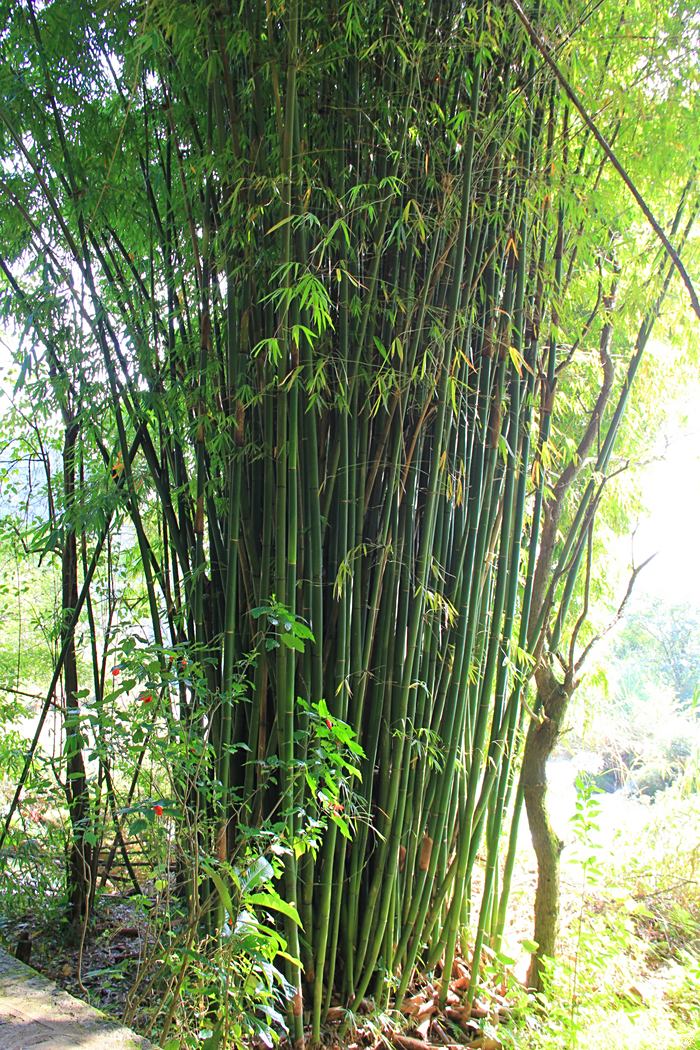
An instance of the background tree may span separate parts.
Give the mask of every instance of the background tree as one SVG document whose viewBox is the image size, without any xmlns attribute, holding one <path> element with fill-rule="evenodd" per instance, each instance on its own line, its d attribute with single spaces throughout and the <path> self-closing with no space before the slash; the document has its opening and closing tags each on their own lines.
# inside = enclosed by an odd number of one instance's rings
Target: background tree
<svg viewBox="0 0 700 1050">
<path fill-rule="evenodd" d="M 612 657 L 621 663 L 621 686 L 625 694 L 646 693 L 651 682 L 669 688 L 681 706 L 687 708 L 692 704 L 700 679 L 700 618 L 697 610 L 688 603 L 655 602 L 640 604 L 628 618 L 615 643 Z"/>
</svg>

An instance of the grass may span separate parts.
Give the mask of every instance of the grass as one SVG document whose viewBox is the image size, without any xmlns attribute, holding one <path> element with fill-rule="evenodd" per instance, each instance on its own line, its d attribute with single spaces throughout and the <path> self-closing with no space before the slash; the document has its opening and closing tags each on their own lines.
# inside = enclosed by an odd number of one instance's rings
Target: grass
<svg viewBox="0 0 700 1050">
<path fill-rule="evenodd" d="M 601 806 L 593 803 L 592 828 L 583 838 L 558 823 L 566 843 L 562 874 L 562 920 L 560 956 L 550 974 L 546 1010 L 537 1010 L 532 1000 L 515 992 L 514 1020 L 504 1042 L 507 1047 L 545 1050 L 700 1050 L 700 796 L 675 788 L 662 793 L 651 806 L 619 797 L 603 797 Z M 531 915 L 533 879 L 526 862 L 512 901 L 517 902 L 510 932 L 522 934 Z M 523 835 L 523 861 L 529 860 L 529 843 Z"/>
</svg>

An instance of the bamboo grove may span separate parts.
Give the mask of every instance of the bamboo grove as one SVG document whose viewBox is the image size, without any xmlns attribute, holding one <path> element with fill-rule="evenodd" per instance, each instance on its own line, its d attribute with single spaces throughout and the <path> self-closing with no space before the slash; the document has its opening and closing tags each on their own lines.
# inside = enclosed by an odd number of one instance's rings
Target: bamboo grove
<svg viewBox="0 0 700 1050">
<path fill-rule="evenodd" d="M 65 425 L 65 488 L 59 536 L 85 551 L 80 582 L 65 596 L 61 659 L 74 739 L 72 810 L 79 852 L 88 809 L 70 640 L 88 613 L 90 586 L 113 530 L 132 522 L 158 660 L 158 702 L 190 740 L 206 741 L 204 768 L 213 793 L 184 778 L 179 803 L 199 820 L 199 847 L 219 857 L 217 880 L 192 878 L 191 894 L 215 894 L 246 829 L 276 820 L 287 848 L 280 893 L 298 909 L 301 926 L 286 918 L 294 999 L 294 1038 L 302 1040 L 305 1010 L 317 1040 L 328 1005 L 403 997 L 416 968 L 442 967 L 445 994 L 455 954 L 473 955 L 471 998 L 483 943 L 498 941 L 505 920 L 509 866 L 501 886 L 499 856 L 513 803 L 520 812 L 519 755 L 531 713 L 526 683 L 570 635 L 593 525 L 632 382 L 674 268 L 663 253 L 644 271 L 649 295 L 625 314 L 613 369 L 616 297 L 625 280 L 614 222 L 584 203 L 616 175 L 595 138 L 507 3 L 354 2 L 225 5 L 158 0 L 102 6 L 58 1 L 48 5 L 10 4 L 2 41 L 2 284 L 6 307 L 31 340 L 22 381 L 42 383 Z M 552 421 L 577 346 L 593 347 L 600 367 L 588 364 L 570 452 L 556 452 Z M 692 178 L 679 180 L 664 229 L 680 253 L 698 196 Z M 545 35 L 584 22 L 592 12 L 535 3 L 528 17 Z M 353 743 L 331 788 L 313 772 L 325 745 Z M 622 99 L 613 97 L 606 125 L 614 140 L 622 125 Z M 485 862 L 484 892 L 473 899 L 471 886 L 478 855 Z M 224 898 L 205 917 L 212 936 L 225 920 Z M 310 812 L 322 829 L 314 849 L 308 846 Z M 188 669 L 173 685 L 172 654 Z"/>
</svg>

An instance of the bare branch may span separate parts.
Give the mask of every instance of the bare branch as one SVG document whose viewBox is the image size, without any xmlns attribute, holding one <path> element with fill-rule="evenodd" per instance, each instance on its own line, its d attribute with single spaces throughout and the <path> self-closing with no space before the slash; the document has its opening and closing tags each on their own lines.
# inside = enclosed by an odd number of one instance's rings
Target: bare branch
<svg viewBox="0 0 700 1050">
<path fill-rule="evenodd" d="M 633 568 L 627 587 L 625 594 L 614 617 L 601 632 L 594 636 L 585 648 L 574 666 L 574 672 L 578 673 L 593 647 L 620 621 L 630 598 L 637 579 L 642 570 L 656 557 L 657 553 L 656 551 L 638 566 Z"/>
</svg>

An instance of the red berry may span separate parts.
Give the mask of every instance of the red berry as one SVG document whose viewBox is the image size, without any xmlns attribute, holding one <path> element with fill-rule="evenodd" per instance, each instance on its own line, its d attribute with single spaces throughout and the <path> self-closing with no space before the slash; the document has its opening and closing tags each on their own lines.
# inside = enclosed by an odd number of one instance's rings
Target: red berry
<svg viewBox="0 0 700 1050">
<path fill-rule="evenodd" d="M 116 677 L 120 674 L 121 670 L 118 666 L 115 666 L 111 671 L 112 677 Z"/>
<path fill-rule="evenodd" d="M 151 703 L 153 699 L 152 695 L 150 694 L 145 694 L 141 699 L 144 704 Z"/>
<path fill-rule="evenodd" d="M 332 723 L 330 719 L 326 718 L 325 721 L 327 727 L 330 731 L 333 728 Z"/>
<path fill-rule="evenodd" d="M 153 806 L 153 810 L 155 814 L 155 815 L 159 817 L 163 815 L 163 806 L 159 804 L 157 804 Z"/>
</svg>

